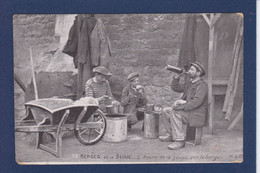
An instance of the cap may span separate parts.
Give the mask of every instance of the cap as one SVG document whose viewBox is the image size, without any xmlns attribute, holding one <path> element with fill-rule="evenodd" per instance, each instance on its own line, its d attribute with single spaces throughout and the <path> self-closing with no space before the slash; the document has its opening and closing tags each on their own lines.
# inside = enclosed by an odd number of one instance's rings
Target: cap
<svg viewBox="0 0 260 173">
<path fill-rule="evenodd" d="M 129 76 L 127 78 L 128 81 L 132 81 L 138 77 L 139 77 L 139 73 L 137 72 L 136 72 L 129 74 Z"/>
<path fill-rule="evenodd" d="M 102 66 L 97 66 L 99 67 L 95 67 L 93 70 L 94 73 L 98 73 L 102 74 L 106 76 L 111 76 L 112 75 L 107 68 Z"/>
<path fill-rule="evenodd" d="M 193 67 L 194 65 L 196 69 L 201 72 L 200 76 L 204 76 L 205 74 L 205 70 L 203 66 L 201 66 L 203 65 L 198 62 L 193 62 L 195 63 L 190 63 Z"/>
</svg>

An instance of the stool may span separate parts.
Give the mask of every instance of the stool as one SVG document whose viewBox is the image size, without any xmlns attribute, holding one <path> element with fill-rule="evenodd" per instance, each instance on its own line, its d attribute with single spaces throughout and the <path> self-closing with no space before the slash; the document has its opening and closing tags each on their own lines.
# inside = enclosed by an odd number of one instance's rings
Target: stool
<svg viewBox="0 0 260 173">
<path fill-rule="evenodd" d="M 192 144 L 195 145 L 199 145 L 201 143 L 202 135 L 203 126 L 195 127 L 189 126 L 187 125 L 186 139 L 186 143 Z"/>
</svg>

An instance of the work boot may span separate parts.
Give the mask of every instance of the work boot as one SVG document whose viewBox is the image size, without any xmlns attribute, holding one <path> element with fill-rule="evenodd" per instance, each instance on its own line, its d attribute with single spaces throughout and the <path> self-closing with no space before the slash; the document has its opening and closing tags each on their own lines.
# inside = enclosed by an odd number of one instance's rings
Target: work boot
<svg viewBox="0 0 260 173">
<path fill-rule="evenodd" d="M 173 141 L 172 138 L 172 136 L 168 134 L 165 136 L 159 136 L 159 139 L 164 142 L 169 142 Z"/>
<path fill-rule="evenodd" d="M 168 148 L 172 150 L 176 150 L 184 147 L 185 145 L 185 141 L 176 141 L 171 144 L 167 146 L 169 147 Z"/>
</svg>

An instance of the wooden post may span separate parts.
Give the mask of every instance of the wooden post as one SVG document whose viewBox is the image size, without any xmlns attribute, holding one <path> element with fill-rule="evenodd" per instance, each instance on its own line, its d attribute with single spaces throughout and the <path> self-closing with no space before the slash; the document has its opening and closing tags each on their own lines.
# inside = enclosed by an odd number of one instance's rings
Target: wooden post
<svg viewBox="0 0 260 173">
<path fill-rule="evenodd" d="M 208 95 L 209 113 L 209 133 L 212 134 L 213 134 L 213 123 L 214 105 L 212 88 L 212 84 L 213 66 L 214 48 L 213 44 L 214 38 L 214 26 L 211 26 L 209 32 L 209 51 L 208 68 Z M 212 21 L 214 17 L 214 13 L 210 14 L 210 21 Z"/>
<path fill-rule="evenodd" d="M 14 79 L 17 83 L 22 89 L 25 93 L 26 91 L 27 90 L 25 86 L 21 80 L 16 74 L 15 72 L 14 74 Z"/>
<path fill-rule="evenodd" d="M 227 130 L 229 131 L 233 129 L 234 127 L 243 116 L 243 104 L 242 104 L 240 112 L 238 114 L 229 126 Z"/>
<path fill-rule="evenodd" d="M 32 76 L 34 89 L 35 99 L 36 101 L 38 98 L 38 94 L 36 82 L 34 70 L 34 67 L 32 54 L 32 50 L 33 49 L 29 48 L 30 52 L 30 58 L 31 64 Z"/>
<path fill-rule="evenodd" d="M 242 41 L 243 29 L 242 22 L 242 18 L 239 18 L 238 24 L 237 25 L 236 36 L 234 45 L 232 55 L 233 61 L 233 65 L 232 70 L 230 76 L 228 85 L 224 102 L 223 109 L 222 111 L 225 113 L 227 112 L 229 101 L 230 103 L 230 99 L 232 96 L 232 91 L 234 87 L 235 76 L 238 62 L 237 64 L 240 49 L 240 45 Z M 241 30 L 242 28 L 242 32 L 241 34 Z M 228 119 L 227 117 L 226 119 Z"/>
</svg>

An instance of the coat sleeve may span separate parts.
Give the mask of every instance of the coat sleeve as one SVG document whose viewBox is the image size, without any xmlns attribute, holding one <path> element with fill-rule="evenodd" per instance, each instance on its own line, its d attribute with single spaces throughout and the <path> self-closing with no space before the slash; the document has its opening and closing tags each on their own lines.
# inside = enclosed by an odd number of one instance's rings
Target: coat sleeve
<svg viewBox="0 0 260 173">
<path fill-rule="evenodd" d="M 99 63 L 100 59 L 99 61 L 100 57 L 100 37 L 98 33 L 99 32 L 98 30 L 98 26 L 99 22 L 97 22 L 96 25 L 91 34 L 91 55 L 92 65 L 96 66 L 100 65 Z"/>
<path fill-rule="evenodd" d="M 113 98 L 113 95 L 112 94 L 110 85 L 108 81 L 106 81 L 107 88 L 106 86 L 107 90 L 106 92 L 107 96 L 108 96 L 112 98 Z"/>
<path fill-rule="evenodd" d="M 180 79 L 178 78 L 173 78 L 171 85 L 171 89 L 176 92 L 180 92 L 178 93 L 184 92 L 185 88 L 185 84 L 180 84 L 180 80 L 179 82 Z"/>
<path fill-rule="evenodd" d="M 190 111 L 195 109 L 202 105 L 206 96 L 207 96 L 208 89 L 206 84 L 202 84 L 204 85 L 198 85 L 198 87 L 196 89 L 194 97 L 188 102 L 187 103 L 183 105 L 183 109 L 186 111 Z"/>
<path fill-rule="evenodd" d="M 130 97 L 128 95 L 128 89 L 129 88 L 125 87 L 122 92 L 121 99 L 121 105 L 124 107 L 130 103 Z"/>
</svg>

